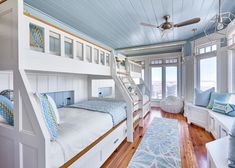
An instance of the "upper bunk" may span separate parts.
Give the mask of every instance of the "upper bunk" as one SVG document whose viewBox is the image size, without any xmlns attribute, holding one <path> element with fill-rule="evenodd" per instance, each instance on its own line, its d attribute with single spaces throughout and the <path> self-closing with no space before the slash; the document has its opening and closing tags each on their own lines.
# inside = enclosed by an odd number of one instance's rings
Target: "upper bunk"
<svg viewBox="0 0 235 168">
<path fill-rule="evenodd" d="M 116 67 L 113 67 L 117 69 L 116 70 L 117 74 L 127 74 L 131 76 L 133 78 L 141 78 L 142 68 L 143 67 L 139 64 L 133 61 L 132 61 L 125 56 L 121 54 L 117 54 L 115 57 L 115 59 Z"/>
<path fill-rule="evenodd" d="M 56 72 L 81 74 L 96 75 L 111 76 L 111 70 L 112 54 L 110 49 L 107 49 L 102 46 L 89 41 L 77 35 L 41 19 L 36 17 L 30 13 L 24 10 L 22 18 L 22 26 L 21 37 L 25 37 L 21 39 L 23 48 L 22 52 L 23 52 L 20 64 L 21 68 L 25 70 L 36 71 Z"/>
</svg>

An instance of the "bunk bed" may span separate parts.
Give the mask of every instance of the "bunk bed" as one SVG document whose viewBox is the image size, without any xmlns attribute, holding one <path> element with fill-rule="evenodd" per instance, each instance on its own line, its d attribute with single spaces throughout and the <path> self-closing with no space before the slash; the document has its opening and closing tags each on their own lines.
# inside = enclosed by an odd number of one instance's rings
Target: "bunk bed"
<svg viewBox="0 0 235 168">
<path fill-rule="evenodd" d="M 144 118 L 148 113 L 151 109 L 151 95 L 150 91 L 148 87 L 144 81 L 144 79 L 142 77 L 142 66 L 139 64 L 135 62 L 128 59 L 127 58 L 128 63 L 127 63 L 129 71 L 130 76 L 138 87 L 139 91 L 140 89 L 142 104 L 142 113 L 141 117 Z"/>
<path fill-rule="evenodd" d="M 119 77 L 120 80 L 116 80 L 117 83 L 119 83 L 119 86 L 124 86 L 124 88 L 127 88 L 127 93 L 130 92 L 130 97 L 131 95 L 132 102 L 134 102 L 133 111 L 137 113 L 137 111 L 139 115 L 135 115 L 140 119 L 140 126 L 143 127 L 144 125 L 144 119 L 148 113 L 151 109 L 151 100 L 150 91 L 147 86 L 143 79 L 141 74 L 142 72 L 142 67 L 141 65 L 130 60 L 125 56 L 121 54 L 117 54 L 115 59 L 114 62 L 115 67 L 113 68 L 116 69 L 116 74 L 118 75 L 113 75 Z"/>
<path fill-rule="evenodd" d="M 4 123 L 0 123 L 0 152 L 6 154 L 0 156 L 1 167 L 20 167 L 24 168 L 41 167 L 100 167 L 121 143 L 126 139 L 130 142 L 133 142 L 133 137 L 134 127 L 139 124 L 139 118 L 134 112 L 139 108 L 139 98 L 140 94 L 137 95 L 138 99 L 133 99 L 131 92 L 127 92 L 127 87 L 120 85 L 120 76 L 126 79 L 126 73 L 116 73 L 117 70 L 112 49 L 106 48 L 93 42 L 87 40 L 74 33 L 70 32 L 34 16 L 29 12 L 24 10 L 24 3 L 21 1 L 9 0 L 0 5 L 0 31 L 4 34 L 4 38 L 0 38 L 0 49 L 3 55 L 1 55 L 0 70 L 3 71 L 8 70 L 12 71 L 14 95 L 14 107 L 13 111 L 14 125 L 9 125 Z M 78 74 L 84 80 L 83 84 L 79 91 L 88 90 L 84 100 L 91 102 L 89 90 L 91 85 L 89 79 L 94 78 L 106 78 L 115 80 L 116 88 L 120 90 L 120 100 L 125 102 L 125 112 L 121 111 L 125 114 L 117 123 L 107 112 L 102 112 L 98 109 L 87 109 L 78 105 L 77 97 L 80 93 L 76 89 L 76 83 L 69 78 L 77 78 Z M 55 116 L 54 109 L 57 109 L 61 122 L 58 126 L 56 134 L 52 137 L 50 125 L 46 115 Z M 56 106 L 51 112 L 52 103 L 44 103 L 49 101 L 47 95 L 52 93 L 45 92 L 44 88 L 48 88 L 53 91 L 54 99 Z M 75 91 L 74 98 L 68 97 L 68 90 Z M 65 81 L 65 90 L 59 86 Z M 42 79 L 49 82 L 37 83 Z M 64 75 L 68 75 L 68 78 L 60 78 Z M 95 120 L 104 122 L 95 123 Z M 99 102 L 103 99 L 99 97 Z M 55 78 L 58 74 L 58 80 Z M 60 99 L 61 103 L 57 103 Z M 51 118 L 51 121 L 56 119 Z"/>
</svg>

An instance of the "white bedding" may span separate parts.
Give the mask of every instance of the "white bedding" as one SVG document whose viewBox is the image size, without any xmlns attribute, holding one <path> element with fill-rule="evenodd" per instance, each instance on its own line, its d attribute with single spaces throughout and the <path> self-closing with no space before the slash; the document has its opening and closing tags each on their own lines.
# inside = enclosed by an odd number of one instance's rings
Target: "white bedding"
<svg viewBox="0 0 235 168">
<path fill-rule="evenodd" d="M 51 163 L 51 167 L 56 168 L 62 165 L 97 139 L 104 134 L 113 127 L 112 117 L 106 113 L 96 112 L 92 112 L 88 110 L 83 109 L 69 108 L 59 108 L 59 113 L 61 121 L 58 132 L 58 139 L 51 143 L 50 158 Z"/>
</svg>

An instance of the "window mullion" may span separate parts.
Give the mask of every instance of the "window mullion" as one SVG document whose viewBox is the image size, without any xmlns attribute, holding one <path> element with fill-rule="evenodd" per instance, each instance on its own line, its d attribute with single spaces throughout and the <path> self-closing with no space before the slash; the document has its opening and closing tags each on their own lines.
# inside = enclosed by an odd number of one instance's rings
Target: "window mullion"
<svg viewBox="0 0 235 168">
<path fill-rule="evenodd" d="M 166 94 L 166 66 L 162 66 L 162 98 L 165 98 Z"/>
</svg>

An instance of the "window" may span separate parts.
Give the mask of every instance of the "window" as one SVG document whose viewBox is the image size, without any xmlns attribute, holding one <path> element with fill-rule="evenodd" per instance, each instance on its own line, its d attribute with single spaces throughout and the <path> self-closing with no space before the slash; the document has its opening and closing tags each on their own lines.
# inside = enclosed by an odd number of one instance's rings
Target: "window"
<svg viewBox="0 0 235 168">
<path fill-rule="evenodd" d="M 204 54 L 205 52 L 205 48 L 201 48 L 200 50 L 199 48 L 199 54 Z"/>
<path fill-rule="evenodd" d="M 73 40 L 69 38 L 65 37 L 65 43 L 64 41 L 65 49 L 65 56 L 71 58 L 73 57 Z"/>
<path fill-rule="evenodd" d="M 83 61 L 84 60 L 83 53 L 83 43 L 79 42 L 75 43 L 77 44 L 76 47 L 77 45 L 76 50 L 76 56 L 79 60 Z"/>
<path fill-rule="evenodd" d="M 109 66 L 110 64 L 110 54 L 106 53 L 106 65 Z"/>
<path fill-rule="evenodd" d="M 167 64 L 173 64 L 178 62 L 178 59 L 176 58 L 172 59 L 166 59 L 165 62 Z"/>
<path fill-rule="evenodd" d="M 217 45 L 212 45 L 212 51 L 216 51 L 217 49 Z"/>
<path fill-rule="evenodd" d="M 99 64 L 99 50 L 95 48 L 94 49 L 94 60 L 96 64 Z"/>
<path fill-rule="evenodd" d="M 208 44 L 210 45 L 205 45 L 202 47 L 198 47 L 197 50 L 197 54 L 203 54 L 213 52 L 217 50 L 217 45 L 215 44 Z"/>
<path fill-rule="evenodd" d="M 100 60 L 102 65 L 105 65 L 105 54 L 102 50 L 100 53 L 100 59 L 102 60 Z"/>
<path fill-rule="evenodd" d="M 88 62 L 92 62 L 92 47 L 87 45 L 86 48 L 86 59 Z"/>
<path fill-rule="evenodd" d="M 59 57 L 60 53 L 60 35 L 57 33 L 55 33 L 51 31 L 50 32 L 49 38 L 50 42 L 50 48 L 49 46 L 50 50 L 50 51 L 51 54 L 58 55 Z"/>
<path fill-rule="evenodd" d="M 163 59 L 161 60 L 162 64 L 156 64 L 152 65 L 152 76 L 151 74 L 152 80 L 151 78 L 152 84 L 152 99 L 161 99 L 171 95 L 178 96 L 178 72 L 178 58 L 166 58 L 168 59 Z"/>
<path fill-rule="evenodd" d="M 153 60 L 152 59 L 151 64 L 162 64 L 164 62 L 160 59 L 156 59 L 158 60 Z"/>
<path fill-rule="evenodd" d="M 211 52 L 211 46 L 207 46 L 209 47 L 206 47 L 206 53 Z"/>
<path fill-rule="evenodd" d="M 200 89 L 202 90 L 206 90 L 212 87 L 215 87 L 216 89 L 216 74 L 217 76 L 216 70 L 217 72 L 216 65 L 216 57 L 211 57 L 209 58 L 203 58 L 199 60 L 200 67 L 199 72 Z"/>
<path fill-rule="evenodd" d="M 30 33 L 30 48 L 33 50 L 37 51 L 44 52 L 44 28 L 38 26 L 30 23 L 29 25 Z"/>
<path fill-rule="evenodd" d="M 155 99 L 162 99 L 162 67 L 152 67 L 152 74 L 151 72 L 152 80 L 152 98 Z"/>
<path fill-rule="evenodd" d="M 143 68 L 141 71 L 141 76 L 144 81 L 144 74 L 145 70 Z"/>
<path fill-rule="evenodd" d="M 166 92 L 166 97 L 171 95 L 176 96 L 177 96 L 177 66 L 168 66 L 170 67 L 166 67 L 166 85 L 165 90 L 166 88 L 165 94 Z"/>
</svg>

